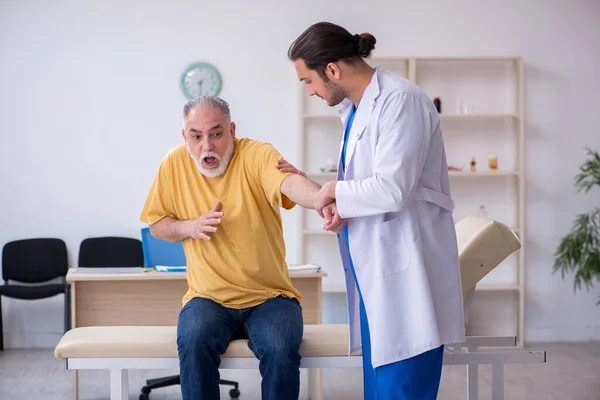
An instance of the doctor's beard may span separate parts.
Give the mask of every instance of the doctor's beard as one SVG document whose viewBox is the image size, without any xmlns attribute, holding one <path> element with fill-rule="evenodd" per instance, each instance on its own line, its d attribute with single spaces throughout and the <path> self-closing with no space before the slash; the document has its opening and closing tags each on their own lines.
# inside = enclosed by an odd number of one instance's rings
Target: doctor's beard
<svg viewBox="0 0 600 400">
<path fill-rule="evenodd" d="M 342 102 L 347 96 L 347 91 L 339 85 L 330 80 L 326 84 L 329 93 L 328 94 L 329 99 L 325 99 L 320 96 L 318 96 L 325 100 L 328 106 L 332 107 L 336 106 Z"/>
<path fill-rule="evenodd" d="M 216 152 L 203 152 L 198 159 L 193 154 L 187 142 L 186 143 L 186 147 L 190 155 L 195 162 L 200 172 L 205 176 L 210 178 L 214 178 L 219 176 L 223 174 L 226 170 L 232 158 L 234 150 L 234 139 L 230 138 L 228 145 L 222 158 Z M 207 157 L 214 157 L 218 162 L 218 167 L 211 169 L 206 169 L 202 164 L 202 160 Z"/>
</svg>

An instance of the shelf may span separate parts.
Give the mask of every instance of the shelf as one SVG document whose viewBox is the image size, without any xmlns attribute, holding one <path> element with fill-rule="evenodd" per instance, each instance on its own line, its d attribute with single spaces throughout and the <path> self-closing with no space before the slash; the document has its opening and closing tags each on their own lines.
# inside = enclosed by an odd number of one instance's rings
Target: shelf
<svg viewBox="0 0 600 400">
<path fill-rule="evenodd" d="M 489 285 L 481 284 L 476 285 L 476 292 L 480 291 L 493 292 L 517 292 L 521 289 L 517 286 L 513 285 L 495 285 L 487 284 Z M 323 285 L 323 292 L 345 292 L 345 285 Z"/>
<path fill-rule="evenodd" d="M 496 119 L 511 119 L 518 120 L 519 116 L 515 114 L 440 114 L 440 120 L 475 120 Z"/>
<path fill-rule="evenodd" d="M 415 57 L 415 62 L 516 62 L 521 60 L 521 57 Z"/>
<path fill-rule="evenodd" d="M 448 171 L 449 177 L 472 178 L 480 178 L 503 177 L 518 177 L 520 173 L 511 171 L 486 172 L 468 172 Z M 337 172 L 307 172 L 307 176 L 310 178 L 321 179 L 337 179 Z"/>
<path fill-rule="evenodd" d="M 481 172 L 470 172 L 448 171 L 449 177 L 474 178 L 481 178 L 488 177 L 486 178 L 495 177 L 518 177 L 520 173 L 512 171 L 508 171 L 488 172 L 489 171 Z"/>
<path fill-rule="evenodd" d="M 322 292 L 329 293 L 345 293 L 346 291 L 346 289 L 344 285 L 323 285 Z"/>
<path fill-rule="evenodd" d="M 302 118 L 309 119 L 316 119 L 331 120 L 335 119 L 341 122 L 340 116 L 336 114 L 305 114 Z"/>
<path fill-rule="evenodd" d="M 411 59 L 408 57 L 374 57 L 366 61 L 373 61 L 374 63 L 383 62 L 388 62 L 386 63 L 395 62 L 407 62 Z"/>
<path fill-rule="evenodd" d="M 337 172 L 307 172 L 307 177 L 312 178 L 331 179 L 336 179 L 337 177 Z"/>
<path fill-rule="evenodd" d="M 306 235 L 325 236 L 337 236 L 335 232 L 320 230 L 315 229 L 313 230 L 307 230 L 303 231 L 303 234 Z"/>
<path fill-rule="evenodd" d="M 468 324 L 467 325 L 465 334 L 470 338 L 472 344 L 476 339 L 480 349 L 487 347 L 496 347 L 500 346 L 505 347 L 514 346 L 518 346 L 517 338 L 519 334 L 518 331 L 494 328 L 490 328 L 489 326 L 472 326 Z"/>
<path fill-rule="evenodd" d="M 517 292 L 520 290 L 519 286 L 515 285 L 507 285 L 487 284 L 478 284 L 475 289 L 476 293 L 478 291 L 501 292 Z"/>
<path fill-rule="evenodd" d="M 477 284 L 475 292 L 519 292 L 520 288 L 515 285 L 507 285 Z M 345 285 L 323 285 L 322 292 L 328 292 L 332 293 L 345 292 Z"/>
<path fill-rule="evenodd" d="M 335 237 L 338 235 L 334 232 L 315 229 L 314 229 L 312 230 L 305 230 L 303 231 L 303 235 L 310 236 L 322 236 Z M 511 229 L 520 239 L 521 235 L 519 228 L 511 228 Z"/>
<path fill-rule="evenodd" d="M 498 189 L 508 195 L 493 199 L 499 208 L 496 215 L 503 215 L 502 209 L 516 212 L 503 217 L 520 240 L 524 234 L 521 223 L 526 217 L 524 206 L 525 171 L 523 167 L 525 131 L 524 82 L 524 63 L 522 57 L 509 55 L 472 57 L 460 55 L 453 57 L 426 56 L 418 57 L 375 57 L 367 61 L 380 64 L 390 71 L 403 76 L 413 83 L 423 85 L 427 93 L 436 94 L 442 98 L 443 112 L 439 115 L 441 127 L 453 157 L 462 161 L 456 166 L 464 166 L 463 171 L 448 171 L 451 186 L 458 186 L 452 200 L 461 208 L 476 214 L 478 205 L 487 203 L 490 194 L 476 190 L 482 185 L 487 186 L 481 190 Z M 488 334 L 483 331 L 491 321 L 495 336 L 504 335 L 515 336 L 520 346 L 524 338 L 525 290 L 525 243 L 514 254 L 514 277 L 484 279 L 474 290 L 482 297 L 489 297 L 490 303 L 482 302 L 482 308 L 490 307 L 490 321 L 482 315 L 481 324 L 471 316 L 469 330 L 472 335 L 477 333 Z M 309 99 L 305 87 L 299 85 L 301 95 L 299 148 L 302 165 L 309 178 L 322 185 L 337 178 L 338 172 L 320 172 L 323 161 L 338 153 L 339 142 L 335 138 L 344 132 L 337 108 L 313 107 L 313 99 Z M 324 231 L 313 216 L 303 217 L 299 229 L 299 237 L 302 248 L 302 262 L 308 262 L 314 257 L 323 257 L 322 262 L 335 268 L 335 274 L 323 282 L 322 292 L 332 300 L 338 301 L 346 295 L 343 275 L 335 252 L 321 251 L 338 240 L 336 233 Z M 486 161 L 477 162 L 477 172 L 471 172 L 469 160 L 476 154 L 495 154 L 498 148 L 515 156 L 510 164 L 508 154 L 499 154 L 500 158 L 508 160 L 498 172 L 490 172 Z M 514 308 L 514 321 L 498 322 L 492 316 L 496 303 L 500 306 Z M 463 109 L 453 109 L 453 99 L 459 98 L 478 107 L 469 114 L 460 113 Z M 472 189 L 481 199 L 471 197 Z M 491 153 L 481 153 L 486 145 Z"/>
<path fill-rule="evenodd" d="M 440 114 L 440 120 L 475 120 L 498 119 L 511 119 L 518 120 L 519 116 L 515 114 Z M 333 114 L 307 114 L 302 117 L 306 119 L 337 120 L 341 122 L 339 115 Z"/>
</svg>

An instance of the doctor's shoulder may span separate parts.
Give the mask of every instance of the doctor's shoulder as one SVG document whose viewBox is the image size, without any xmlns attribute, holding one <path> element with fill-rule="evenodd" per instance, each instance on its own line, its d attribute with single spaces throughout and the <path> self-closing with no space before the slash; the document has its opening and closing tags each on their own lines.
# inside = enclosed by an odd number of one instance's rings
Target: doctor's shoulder
<svg viewBox="0 0 600 400">
<path fill-rule="evenodd" d="M 381 94 L 384 99 L 389 98 L 398 98 L 400 95 L 405 97 L 412 96 L 420 100 L 428 100 L 430 101 L 426 93 L 417 85 L 413 82 L 398 74 L 385 70 L 383 70 L 380 76 L 381 81 L 380 86 Z"/>
<path fill-rule="evenodd" d="M 381 100 L 377 102 L 384 106 L 388 103 L 390 106 L 385 108 L 390 112 L 392 105 L 396 112 L 401 112 L 401 111 L 405 105 L 410 104 L 414 107 L 415 106 L 423 112 L 432 116 L 439 118 L 437 111 L 433 102 L 420 87 L 404 78 L 400 77 L 400 80 L 396 80 L 381 93 Z"/>
</svg>

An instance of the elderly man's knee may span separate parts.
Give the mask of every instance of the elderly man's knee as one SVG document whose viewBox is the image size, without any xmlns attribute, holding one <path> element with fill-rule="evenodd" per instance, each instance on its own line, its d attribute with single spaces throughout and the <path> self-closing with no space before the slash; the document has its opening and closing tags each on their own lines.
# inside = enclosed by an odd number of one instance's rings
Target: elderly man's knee
<svg viewBox="0 0 600 400">
<path fill-rule="evenodd" d="M 288 337 L 279 337 L 266 343 L 263 349 L 263 357 L 266 357 L 274 362 L 280 362 L 286 364 L 290 362 L 295 363 L 300 361 L 300 354 L 299 352 L 300 342 Z"/>
<path fill-rule="evenodd" d="M 218 318 L 211 318 L 208 312 L 206 314 L 193 312 L 191 309 L 183 310 L 180 316 L 177 327 L 177 345 L 180 350 L 193 351 L 211 350 L 222 351 L 226 345 L 226 338 L 223 337 L 225 329 L 219 322 Z"/>
<path fill-rule="evenodd" d="M 207 349 L 213 347 L 217 347 L 218 342 L 216 339 L 216 331 L 214 328 L 214 324 L 209 324 L 204 321 L 199 321 L 194 324 L 187 324 L 182 327 L 178 327 L 177 340 L 178 347 L 187 350 L 194 350 Z"/>
</svg>

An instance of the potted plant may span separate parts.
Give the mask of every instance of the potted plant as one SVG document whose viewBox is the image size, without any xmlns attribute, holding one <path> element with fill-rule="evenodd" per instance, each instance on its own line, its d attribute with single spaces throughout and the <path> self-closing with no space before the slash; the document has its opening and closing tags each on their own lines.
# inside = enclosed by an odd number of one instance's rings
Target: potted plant
<svg viewBox="0 0 600 400">
<path fill-rule="evenodd" d="M 554 255 L 553 274 L 560 270 L 563 281 L 567 273 L 574 272 L 574 291 L 581 290 L 583 284 L 588 290 L 594 286 L 594 281 L 600 282 L 600 207 L 596 207 L 590 211 L 577 215 L 574 221 L 570 232 L 562 237 Z M 600 155 L 586 146 L 587 158 L 580 167 L 580 171 L 575 178 L 575 184 L 578 193 L 582 191 L 586 193 L 596 186 L 600 186 Z M 600 304 L 600 298 L 597 303 Z"/>
</svg>

